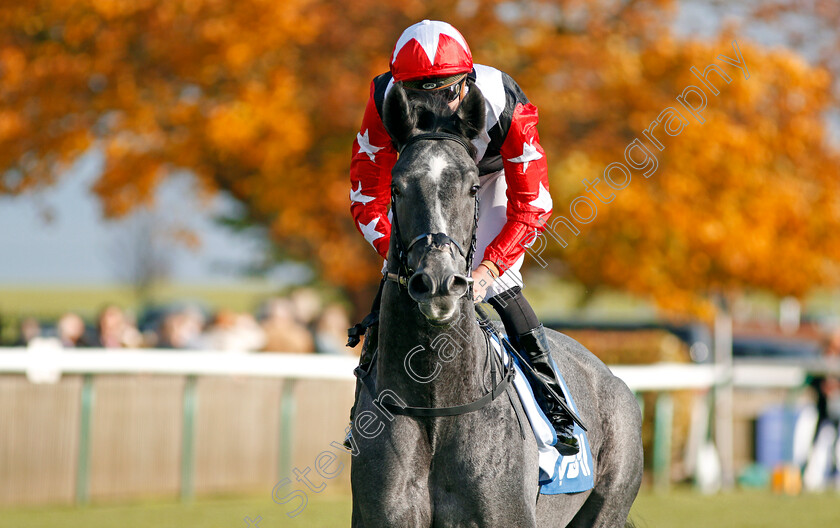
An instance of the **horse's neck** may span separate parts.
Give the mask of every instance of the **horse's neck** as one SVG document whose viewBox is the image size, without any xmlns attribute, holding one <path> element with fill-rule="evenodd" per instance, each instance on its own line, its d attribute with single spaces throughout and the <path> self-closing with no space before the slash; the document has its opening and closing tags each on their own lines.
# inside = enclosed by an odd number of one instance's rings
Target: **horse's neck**
<svg viewBox="0 0 840 528">
<path fill-rule="evenodd" d="M 479 397 L 485 392 L 484 374 L 488 367 L 486 343 L 475 320 L 474 307 L 470 299 L 459 300 L 460 316 L 453 324 L 445 327 L 435 327 L 428 322 L 404 290 L 389 282 L 383 293 L 380 315 L 379 350 L 377 362 L 377 385 L 380 390 L 391 389 L 410 406 L 442 406 L 457 405 Z"/>
</svg>

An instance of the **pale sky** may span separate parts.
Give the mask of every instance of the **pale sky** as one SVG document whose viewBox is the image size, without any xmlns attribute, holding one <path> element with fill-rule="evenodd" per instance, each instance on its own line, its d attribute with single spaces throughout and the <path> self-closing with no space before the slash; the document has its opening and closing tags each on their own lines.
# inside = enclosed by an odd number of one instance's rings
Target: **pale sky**
<svg viewBox="0 0 840 528">
<path fill-rule="evenodd" d="M 121 278 L 122 250 L 132 232 L 128 221 L 104 222 L 100 204 L 90 190 L 101 168 L 102 156 L 93 151 L 82 157 L 57 185 L 38 192 L 17 197 L 0 196 L 0 285 L 35 285 L 47 283 L 66 284 L 97 284 L 117 282 Z M 237 278 L 236 270 L 259 258 L 261 254 L 261 242 L 256 238 L 237 235 L 211 221 L 215 214 L 236 204 L 219 196 L 208 206 L 201 205 L 192 190 L 189 176 L 179 176 L 166 183 L 158 194 L 157 214 L 163 221 L 188 227 L 198 234 L 202 242 L 201 249 L 194 252 L 182 247 L 172 246 L 172 278 L 178 282 L 206 283 L 228 282 Z"/>
</svg>

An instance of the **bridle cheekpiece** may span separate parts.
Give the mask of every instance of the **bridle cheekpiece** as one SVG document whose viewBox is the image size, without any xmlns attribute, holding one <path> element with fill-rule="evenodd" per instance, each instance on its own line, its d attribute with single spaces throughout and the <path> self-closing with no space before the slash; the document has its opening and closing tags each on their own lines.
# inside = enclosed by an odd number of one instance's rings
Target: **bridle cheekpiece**
<svg viewBox="0 0 840 528">
<path fill-rule="evenodd" d="M 386 270 L 383 274 L 385 279 L 396 283 L 402 287 L 407 288 L 408 281 L 415 272 L 408 263 L 408 254 L 415 245 L 421 241 L 425 241 L 427 245 L 441 247 L 452 244 L 466 261 L 466 276 L 470 287 L 467 292 L 472 295 L 473 282 L 471 276 L 473 259 L 476 247 L 476 236 L 479 210 L 478 203 L 478 196 L 475 197 L 474 218 L 470 246 L 466 254 L 461 245 L 446 233 L 423 233 L 413 238 L 406 248 L 403 242 L 398 221 L 398 215 L 396 211 L 396 196 L 392 190 L 391 198 L 392 232 L 391 236 L 395 238 L 398 267 L 397 274 Z M 409 138 L 399 150 L 400 154 L 411 145 L 423 140 L 447 140 L 456 142 L 463 147 L 472 160 L 472 150 L 470 144 L 461 136 L 445 132 L 430 132 L 416 135 Z"/>
</svg>

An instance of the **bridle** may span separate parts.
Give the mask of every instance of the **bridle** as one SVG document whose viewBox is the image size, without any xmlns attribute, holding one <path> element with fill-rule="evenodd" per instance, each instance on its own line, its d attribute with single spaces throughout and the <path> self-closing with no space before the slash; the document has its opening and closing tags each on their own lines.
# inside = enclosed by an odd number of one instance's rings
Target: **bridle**
<svg viewBox="0 0 840 528">
<path fill-rule="evenodd" d="M 402 287 L 407 288 L 408 281 L 415 272 L 408 263 L 408 254 L 417 243 L 424 241 L 427 246 L 438 247 L 453 245 L 466 260 L 466 271 L 465 275 L 470 286 L 465 294 L 472 295 L 473 280 L 470 276 L 476 247 L 476 238 L 479 210 L 478 195 L 475 196 L 474 211 L 474 220 L 469 250 L 465 253 L 461 245 L 446 233 L 423 233 L 413 238 L 407 246 L 404 245 L 399 225 L 396 207 L 396 196 L 392 189 L 391 198 L 392 228 L 391 236 L 394 237 L 397 252 L 396 256 L 398 267 L 396 273 L 387 271 L 383 273 L 385 279 L 396 283 Z M 455 142 L 462 146 L 472 158 L 471 149 L 466 140 L 460 136 L 445 132 L 431 132 L 416 135 L 410 138 L 399 150 L 400 155 L 409 146 L 419 141 L 426 140 L 446 140 Z"/>
<path fill-rule="evenodd" d="M 395 404 L 381 400 L 369 370 L 360 366 L 356 368 L 355 374 L 361 381 L 371 396 L 385 409 L 394 414 L 418 418 L 423 417 L 434 417 L 455 416 L 478 411 L 504 393 L 516 374 L 512 360 L 505 362 L 494 356 L 490 342 L 490 333 L 495 332 L 490 321 L 483 317 L 479 324 L 488 328 L 491 332 L 484 332 L 486 354 L 490 365 L 491 389 L 475 400 L 466 404 L 446 407 L 419 407 Z M 397 252 L 398 272 L 384 272 L 383 281 L 393 281 L 403 288 L 407 288 L 408 280 L 415 272 L 408 264 L 408 254 L 415 245 L 422 241 L 431 246 L 443 247 L 447 245 L 453 245 L 466 260 L 466 275 L 469 285 L 465 294 L 472 298 L 473 281 L 470 276 L 476 245 L 476 235 L 478 219 L 478 198 L 477 193 L 475 199 L 474 220 L 469 250 L 465 253 L 460 244 L 445 233 L 424 233 L 415 237 L 405 247 L 399 227 L 395 196 L 392 190 L 391 200 L 392 222 L 392 237 L 394 237 Z M 463 147 L 471 157 L 471 150 L 466 140 L 458 135 L 444 132 L 422 133 L 412 137 L 399 149 L 400 154 L 409 146 L 421 140 L 447 140 L 456 142 Z M 371 359 L 370 366 L 376 362 L 377 349 Z M 525 434 L 520 422 L 520 431 L 524 439 Z M 502 364 L 500 370 L 497 362 Z"/>
</svg>

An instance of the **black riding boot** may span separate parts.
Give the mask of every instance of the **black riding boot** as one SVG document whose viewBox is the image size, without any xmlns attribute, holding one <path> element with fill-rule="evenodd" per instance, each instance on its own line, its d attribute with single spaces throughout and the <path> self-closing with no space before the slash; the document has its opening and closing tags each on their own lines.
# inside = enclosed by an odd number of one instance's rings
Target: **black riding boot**
<svg viewBox="0 0 840 528">
<path fill-rule="evenodd" d="M 564 410 L 551 391 L 560 398 L 564 398 L 564 395 L 551 363 L 549 354 L 550 348 L 543 326 L 540 325 L 532 330 L 518 336 L 520 348 L 525 352 L 539 382 L 543 385 L 534 387 L 538 402 L 556 430 L 558 439 L 555 447 L 561 455 L 573 455 L 579 452 L 579 444 L 573 433 L 574 423 L 568 413 Z M 552 390 L 547 390 L 546 386 Z"/>
</svg>

